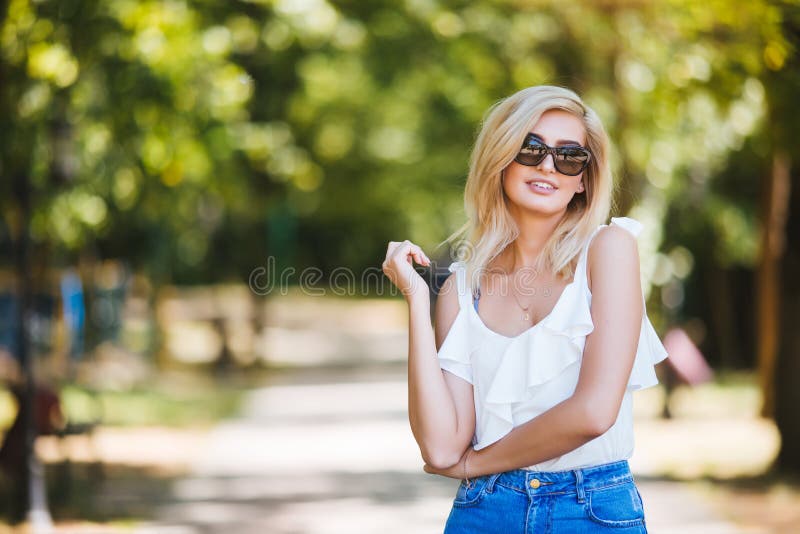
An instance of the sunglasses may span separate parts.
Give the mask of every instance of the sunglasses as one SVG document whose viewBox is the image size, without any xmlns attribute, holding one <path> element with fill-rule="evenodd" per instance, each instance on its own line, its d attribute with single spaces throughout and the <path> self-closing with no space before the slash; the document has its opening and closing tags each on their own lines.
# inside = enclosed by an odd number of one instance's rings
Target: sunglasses
<svg viewBox="0 0 800 534">
<path fill-rule="evenodd" d="M 537 166 L 544 160 L 548 154 L 552 154 L 554 165 L 557 171 L 565 175 L 572 176 L 578 175 L 584 170 L 591 160 L 591 153 L 586 149 L 580 146 L 570 146 L 550 147 L 544 143 L 532 134 L 528 134 L 525 139 L 519 152 L 513 160 L 523 165 L 530 166 Z"/>
</svg>

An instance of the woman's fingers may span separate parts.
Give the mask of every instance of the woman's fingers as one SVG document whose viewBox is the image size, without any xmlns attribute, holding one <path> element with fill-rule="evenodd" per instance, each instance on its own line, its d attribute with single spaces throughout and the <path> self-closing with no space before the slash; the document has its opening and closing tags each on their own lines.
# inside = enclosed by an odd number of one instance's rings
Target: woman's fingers
<svg viewBox="0 0 800 534">
<path fill-rule="evenodd" d="M 421 248 L 408 240 L 398 242 L 390 241 L 387 248 L 387 254 L 386 261 L 405 259 L 411 264 L 411 258 L 419 264 L 427 266 L 431 264 L 430 260 Z"/>
<path fill-rule="evenodd" d="M 428 266 L 432 264 L 420 247 L 407 240 L 400 242 L 389 242 L 387 249 L 387 255 L 382 266 L 383 271 L 393 284 L 397 287 L 407 296 L 415 292 L 420 282 L 425 283 L 413 267 L 414 262 L 423 266 Z"/>
<path fill-rule="evenodd" d="M 418 264 L 423 265 L 429 265 L 430 261 L 420 247 L 414 244 L 409 241 L 404 241 L 407 245 L 408 249 L 407 255 L 411 255 Z"/>
</svg>

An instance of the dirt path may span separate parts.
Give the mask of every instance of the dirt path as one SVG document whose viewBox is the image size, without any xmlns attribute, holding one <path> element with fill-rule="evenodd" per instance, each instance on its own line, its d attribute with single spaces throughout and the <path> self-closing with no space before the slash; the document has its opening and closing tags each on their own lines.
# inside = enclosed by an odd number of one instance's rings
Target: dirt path
<svg viewBox="0 0 800 534">
<path fill-rule="evenodd" d="M 406 419 L 406 384 L 402 372 L 386 373 L 370 381 L 368 374 L 356 371 L 309 377 L 307 372 L 293 381 L 290 373 L 278 383 L 253 392 L 238 419 L 220 425 L 207 438 L 207 447 L 194 463 L 191 475 L 173 485 L 173 499 L 158 510 L 158 524 L 141 532 L 320 534 L 361 532 L 400 533 L 440 532 L 445 522 L 458 481 L 425 474 Z M 735 534 L 741 530 L 718 516 L 700 493 L 683 483 L 662 481 L 635 472 L 644 500 L 651 534 Z"/>
</svg>

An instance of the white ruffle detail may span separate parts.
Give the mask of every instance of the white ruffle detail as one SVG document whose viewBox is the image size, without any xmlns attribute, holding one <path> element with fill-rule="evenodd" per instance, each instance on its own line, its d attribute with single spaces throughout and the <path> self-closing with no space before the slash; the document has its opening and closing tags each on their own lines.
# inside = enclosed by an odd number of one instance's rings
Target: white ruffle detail
<svg viewBox="0 0 800 534">
<path fill-rule="evenodd" d="M 581 302 L 583 295 L 572 286 L 568 286 L 551 314 L 529 330 L 510 340 L 504 351 L 496 356 L 500 361 L 496 371 L 488 386 L 478 427 L 479 440 L 476 450 L 485 447 L 505 436 L 515 425 L 513 413 L 514 404 L 529 401 L 535 397 L 542 386 L 556 378 L 571 366 L 580 362 L 585 344 L 586 337 L 594 328 L 586 302 Z"/>
<path fill-rule="evenodd" d="M 564 290 L 551 313 L 541 321 L 541 326 L 554 334 L 566 337 L 572 340 L 583 338 L 593 331 L 594 327 L 591 315 L 590 303 L 587 297 L 585 274 L 585 269 L 579 269 L 575 274 L 575 279 Z"/>
<path fill-rule="evenodd" d="M 611 217 L 611 224 L 615 224 L 624 228 L 630 232 L 636 237 L 640 234 L 643 227 L 642 223 L 632 218 L 628 217 Z"/>
<path fill-rule="evenodd" d="M 471 354 L 477 348 L 472 341 L 470 334 L 468 310 L 461 308 L 437 354 L 439 360 L 440 368 L 456 375 L 470 383 L 473 383 L 471 360 Z"/>
<path fill-rule="evenodd" d="M 440 364 L 440 368 L 450 372 L 473 384 L 471 360 L 471 355 L 478 347 L 480 343 L 470 335 L 469 320 L 467 304 L 471 299 L 471 292 L 466 282 L 464 262 L 453 262 L 449 267 L 449 271 L 456 274 L 456 287 L 460 309 L 443 342 L 437 354 Z"/>
<path fill-rule="evenodd" d="M 508 404 L 525 400 L 530 397 L 534 388 L 551 380 L 560 374 L 565 368 L 581 359 L 582 347 L 581 341 L 573 342 L 570 338 L 548 335 L 539 331 L 538 335 L 524 334 L 512 340 L 503 353 L 498 368 L 486 394 L 486 406 L 506 406 L 510 409 Z"/>
<path fill-rule="evenodd" d="M 472 295 L 471 287 L 467 280 L 466 271 L 466 264 L 462 261 L 455 261 L 457 262 L 452 262 L 448 269 L 452 273 L 456 273 L 456 290 L 457 292 L 459 305 L 462 311 L 467 307 L 471 305 Z"/>
<path fill-rule="evenodd" d="M 655 371 L 654 366 L 665 359 L 668 354 L 647 315 L 645 299 L 643 294 L 643 317 L 639 341 L 632 371 L 626 388 L 631 391 L 647 388 L 659 384 Z M 628 217 L 612 217 L 610 223 L 623 227 L 637 237 L 641 233 L 643 226 L 639 221 Z"/>
<path fill-rule="evenodd" d="M 656 375 L 654 366 L 660 362 L 667 358 L 668 354 L 650 321 L 645 311 L 643 317 L 636 357 L 627 386 L 628 391 L 633 391 L 643 389 L 657 385 L 659 383 Z"/>
</svg>

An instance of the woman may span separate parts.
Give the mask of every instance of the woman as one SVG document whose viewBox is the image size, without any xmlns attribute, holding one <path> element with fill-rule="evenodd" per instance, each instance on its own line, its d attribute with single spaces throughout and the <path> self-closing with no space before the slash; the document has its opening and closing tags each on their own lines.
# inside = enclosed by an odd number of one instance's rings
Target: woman
<svg viewBox="0 0 800 534">
<path fill-rule="evenodd" d="M 640 278 L 636 237 L 642 225 L 624 216 L 603 225 L 609 213 L 613 184 L 608 160 L 609 140 L 597 115 L 573 92 L 561 87 L 539 86 L 523 90 L 495 104 L 486 116 L 472 153 L 465 193 L 469 254 L 449 267 L 452 273 L 442 286 L 435 312 L 435 333 L 429 321 L 429 290 L 412 264 L 431 265 L 424 251 L 409 241 L 389 243 L 383 270 L 404 295 L 409 307 L 409 416 L 413 434 L 421 449 L 426 472 L 462 479 L 444 532 L 646 532 L 642 502 L 627 464 L 633 448 L 631 391 L 658 384 L 653 366 L 667 355 L 646 314 Z"/>
</svg>

